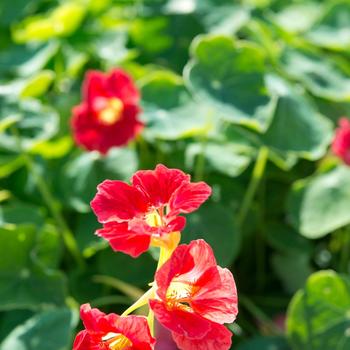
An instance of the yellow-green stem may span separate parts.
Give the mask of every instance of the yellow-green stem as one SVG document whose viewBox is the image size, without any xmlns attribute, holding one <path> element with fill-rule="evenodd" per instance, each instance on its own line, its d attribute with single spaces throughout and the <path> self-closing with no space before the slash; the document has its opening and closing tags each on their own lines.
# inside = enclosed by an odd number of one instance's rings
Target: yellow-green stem
<svg viewBox="0 0 350 350">
<path fill-rule="evenodd" d="M 268 158 L 268 147 L 262 146 L 259 151 L 255 165 L 253 171 L 251 179 L 246 192 L 243 199 L 242 205 L 238 214 L 238 221 L 239 227 L 243 225 L 256 192 L 260 182 L 265 170 L 266 165 Z"/>
</svg>

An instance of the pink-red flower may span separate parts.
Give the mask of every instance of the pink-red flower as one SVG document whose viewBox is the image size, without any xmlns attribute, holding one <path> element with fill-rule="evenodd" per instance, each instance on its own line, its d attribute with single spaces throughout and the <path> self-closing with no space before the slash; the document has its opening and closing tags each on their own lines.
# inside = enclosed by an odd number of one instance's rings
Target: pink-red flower
<svg viewBox="0 0 350 350">
<path fill-rule="evenodd" d="M 138 120 L 139 106 L 139 92 L 129 76 L 123 70 L 116 69 L 107 74 L 97 71 L 89 71 L 86 76 L 83 86 L 83 102 L 73 109 L 73 116 L 71 122 L 74 138 L 77 144 L 90 151 L 96 150 L 104 154 L 112 147 L 125 145 L 141 131 L 143 126 L 142 122 Z"/>
<path fill-rule="evenodd" d="M 231 343 L 231 334 L 223 324 L 233 322 L 238 312 L 237 303 L 237 292 L 234 280 L 230 271 L 217 265 L 212 249 L 204 240 L 196 240 L 187 245 L 181 245 L 176 248 L 171 257 L 156 273 L 156 298 L 149 301 L 150 305 L 158 321 L 165 327 L 172 332 L 172 336 L 180 350 L 229 350 Z"/>
<path fill-rule="evenodd" d="M 123 252 L 136 257 L 148 249 L 151 243 L 157 246 L 167 244 L 167 240 L 171 238 L 171 233 L 181 231 L 185 225 L 185 218 L 178 215 L 189 213 L 195 210 L 211 195 L 211 188 L 204 182 L 190 183 L 190 176 L 177 169 L 169 169 L 163 165 L 157 165 L 156 170 L 137 171 L 131 179 L 131 185 L 117 180 L 107 180 L 100 184 L 95 198 L 91 201 L 91 206 L 100 223 L 104 224 L 103 228 L 95 232 L 100 236 L 108 240 L 114 250 Z"/>
<path fill-rule="evenodd" d="M 336 130 L 332 145 L 332 151 L 339 157 L 348 165 L 350 165 L 350 120 L 344 117 L 339 120 L 339 126 Z"/>
<path fill-rule="evenodd" d="M 96 308 L 92 309 L 88 303 L 81 306 L 80 313 L 85 329 L 78 333 L 73 344 L 73 350 L 152 350 L 154 347 L 155 339 L 151 336 L 146 317 L 140 316 L 127 316 L 123 317 L 115 314 L 105 314 Z"/>
</svg>

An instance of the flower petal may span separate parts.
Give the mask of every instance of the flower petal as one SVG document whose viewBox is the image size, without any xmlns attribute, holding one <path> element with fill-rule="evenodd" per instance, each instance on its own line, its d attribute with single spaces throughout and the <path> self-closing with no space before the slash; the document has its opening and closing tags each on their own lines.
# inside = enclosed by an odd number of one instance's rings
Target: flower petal
<svg viewBox="0 0 350 350">
<path fill-rule="evenodd" d="M 206 201 L 211 194 L 211 188 L 205 182 L 191 183 L 183 183 L 172 195 L 169 202 L 170 211 L 168 215 L 170 216 L 179 214 L 180 213 L 189 213 L 199 208 L 202 203 Z"/>
<path fill-rule="evenodd" d="M 155 343 L 155 339 L 151 335 L 146 317 L 140 316 L 136 316 L 133 315 L 125 317 L 118 317 L 115 323 L 115 327 L 133 343 L 132 349 L 139 350 L 149 350 L 153 349 L 153 344 Z"/>
<path fill-rule="evenodd" d="M 102 312 L 99 310 L 95 308 L 91 308 L 90 304 L 82 304 L 80 308 L 80 316 L 83 322 L 84 326 L 88 331 L 97 332 L 99 331 L 98 323 L 99 319 L 105 317 L 106 315 Z"/>
<path fill-rule="evenodd" d="M 118 221 L 129 220 L 138 215 L 145 213 L 148 207 L 144 197 L 138 190 L 127 184 L 121 181 L 115 180 L 106 180 L 97 187 L 97 193 L 91 203 L 91 207 L 101 223 L 105 223 L 113 221 Z"/>
<path fill-rule="evenodd" d="M 155 170 L 143 170 L 136 172 L 133 176 L 131 180 L 133 186 L 137 188 L 144 193 L 147 197 L 150 203 L 155 207 L 167 204 L 170 198 L 174 192 L 180 187 L 183 182 L 189 182 L 189 176 L 184 173 L 180 170 L 176 169 L 170 169 L 161 164 L 157 165 Z"/>
<path fill-rule="evenodd" d="M 228 269 L 217 266 L 209 269 L 205 272 L 197 282 L 198 292 L 194 296 L 191 304 L 195 312 L 212 321 L 220 324 L 227 323 L 231 323 L 235 320 L 238 313 L 238 303 L 236 286 L 232 274 Z"/>
<path fill-rule="evenodd" d="M 105 224 L 103 228 L 96 231 L 97 235 L 104 238 L 108 241 L 111 246 L 113 250 L 122 252 L 127 254 L 135 258 L 144 252 L 148 250 L 151 240 L 151 236 L 146 231 L 143 233 L 132 231 L 128 229 L 128 223 L 116 223 L 113 222 Z"/>
<path fill-rule="evenodd" d="M 154 313 L 158 321 L 165 327 L 169 329 L 174 332 L 196 339 L 201 338 L 206 335 L 209 331 L 211 327 L 211 322 L 193 313 L 188 312 L 180 310 L 173 310 L 169 311 L 164 305 L 161 301 L 153 300 L 149 300 L 150 306 Z"/>
<path fill-rule="evenodd" d="M 210 331 L 201 339 L 192 339 L 180 334 L 173 332 L 172 334 L 174 339 L 180 350 L 229 350 L 232 343 L 231 339 L 232 333 L 227 330 L 225 326 L 220 325 L 212 323 Z"/>
</svg>

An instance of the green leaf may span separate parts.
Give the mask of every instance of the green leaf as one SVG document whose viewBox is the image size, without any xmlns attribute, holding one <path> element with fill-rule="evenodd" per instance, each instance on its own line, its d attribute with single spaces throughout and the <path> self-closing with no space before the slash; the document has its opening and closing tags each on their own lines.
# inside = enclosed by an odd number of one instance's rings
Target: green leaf
<svg viewBox="0 0 350 350">
<path fill-rule="evenodd" d="M 39 44 L 27 46 L 14 46 L 7 50 L 2 52 L 0 56 L 0 74 L 12 75 L 29 76 L 37 72 L 45 66 L 50 59 L 54 56 L 58 49 L 58 43 L 54 42 L 51 42 L 46 44 Z"/>
<path fill-rule="evenodd" d="M 114 148 L 105 157 L 96 152 L 84 153 L 66 164 L 60 186 L 69 205 L 79 212 L 86 212 L 90 211 L 90 202 L 96 193 L 96 188 L 99 183 L 106 179 L 128 180 L 137 169 L 138 163 L 135 151 L 127 148 Z"/>
<path fill-rule="evenodd" d="M 329 59 L 323 55 L 319 54 L 317 55 L 310 52 L 303 51 L 299 51 L 292 49 L 288 49 L 283 52 L 281 59 L 282 66 L 285 71 L 290 77 L 299 81 L 314 95 L 338 102 L 350 100 L 350 79 L 346 73 L 338 66 L 336 62 Z"/>
<path fill-rule="evenodd" d="M 272 123 L 266 132 L 261 138 L 263 143 L 274 150 L 280 152 L 287 152 L 295 154 L 296 156 L 308 159 L 317 159 L 323 156 L 326 152 L 333 135 L 332 125 L 330 121 L 319 113 L 316 107 L 308 97 L 301 91 L 276 76 L 268 76 L 269 88 L 279 95 L 277 106 Z"/>
<path fill-rule="evenodd" d="M 287 211 L 290 219 L 295 228 L 305 237 L 313 239 L 322 237 L 335 230 L 350 223 L 350 213 L 349 209 L 350 195 L 350 168 L 343 166 L 339 166 L 327 172 L 314 175 L 306 179 L 295 182 L 289 195 Z"/>
<path fill-rule="evenodd" d="M 348 276 L 342 276 L 332 271 L 320 271 L 310 276 L 306 283 L 305 287 L 297 292 L 289 305 L 287 317 L 287 335 L 294 349 L 299 350 L 309 349 L 312 350 L 332 350 L 330 349 L 344 350 L 348 349 L 350 345 L 350 339 L 349 335 L 350 323 L 349 313 L 350 307 L 350 281 Z"/>
<path fill-rule="evenodd" d="M 199 210 L 187 216 L 187 223 L 184 231 L 182 235 L 182 241 L 187 242 L 197 239 L 203 239 L 211 245 L 213 249 L 219 265 L 224 266 L 228 266 L 235 258 L 238 254 L 240 249 L 241 237 L 237 226 L 233 218 L 233 213 L 228 209 L 218 203 L 207 202 Z"/>
<path fill-rule="evenodd" d="M 206 134 L 212 127 L 211 117 L 204 108 L 194 102 L 189 93 L 183 84 L 182 78 L 168 71 L 158 71 L 144 78 L 141 89 L 142 95 L 142 102 L 144 112 L 142 116 L 147 126 L 144 132 L 145 137 L 151 139 L 170 139 L 170 140 L 197 135 Z"/>
<path fill-rule="evenodd" d="M 0 346 L 2 350 L 10 350 L 14 349 L 23 350 L 65 350 L 70 347 L 73 336 L 73 332 L 78 320 L 76 313 L 68 309 L 54 309 L 43 312 L 36 315 L 14 329 L 5 339 Z"/>
<path fill-rule="evenodd" d="M 205 144 L 195 143 L 190 144 L 186 151 L 186 163 L 189 168 L 193 169 L 195 165 L 197 157 L 201 157 L 203 153 L 205 160 L 205 165 L 209 170 L 213 170 L 234 178 L 239 175 L 247 168 L 251 161 L 253 153 L 252 149 L 244 148 L 239 145 L 227 143 L 223 144 L 210 142 Z"/>
<path fill-rule="evenodd" d="M 42 14 L 27 18 L 21 23 L 15 25 L 12 32 L 14 41 L 18 43 L 24 43 L 34 41 L 47 41 L 52 38 L 68 36 L 74 32 L 80 25 L 85 15 L 86 7 L 76 2 L 66 2 L 56 8 L 48 14 L 44 15 Z"/>
<path fill-rule="evenodd" d="M 19 202 L 14 202 L 10 204 L 2 206 L 0 209 L 0 225 L 4 225 L 9 224 L 18 225 L 31 223 L 37 225 L 39 228 L 44 222 L 44 214 L 40 207 L 35 206 L 30 204 Z"/>
<path fill-rule="evenodd" d="M 275 98 L 269 96 L 264 82 L 265 60 L 263 51 L 256 45 L 246 42 L 234 41 L 230 37 L 222 36 L 207 35 L 197 37 L 192 46 L 192 60 L 185 66 L 185 73 L 186 81 L 200 104 L 204 105 L 212 113 L 234 123 L 244 124 L 259 131 L 265 131 L 271 121 L 276 102 Z"/>
<path fill-rule="evenodd" d="M 44 270 L 39 264 L 35 256 L 37 244 L 36 241 L 36 228 L 33 226 L 22 226 L 12 229 L 0 228 L 0 254 L 1 258 L 0 273 L 0 310 L 25 309 L 35 309 L 47 305 L 63 305 L 65 300 L 65 283 L 63 277 L 59 272 L 52 270 Z"/>
<path fill-rule="evenodd" d="M 48 89 L 53 81 L 55 76 L 55 72 L 48 70 L 43 70 L 27 81 L 20 94 L 22 98 L 34 97 L 38 97 L 43 95 Z"/>
<path fill-rule="evenodd" d="M 11 102 L 4 103 L 0 112 L 0 121 L 10 116 L 16 118 L 17 122 L 14 125 L 16 129 L 16 134 L 12 128 L 8 128 L 2 133 L 0 141 L 0 148 L 11 151 L 18 150 L 18 140 L 17 136 L 20 138 L 21 146 L 25 149 L 29 150 L 37 144 L 52 137 L 57 132 L 58 126 L 58 115 L 56 111 L 49 106 L 45 106 L 34 100 L 27 100 L 19 103 Z"/>
<path fill-rule="evenodd" d="M 334 50 L 345 51 L 349 50 L 350 46 L 350 4 L 347 0 L 343 1 L 334 1 L 327 4 L 328 8 L 320 19 L 306 34 L 306 38 L 315 45 Z"/>
</svg>

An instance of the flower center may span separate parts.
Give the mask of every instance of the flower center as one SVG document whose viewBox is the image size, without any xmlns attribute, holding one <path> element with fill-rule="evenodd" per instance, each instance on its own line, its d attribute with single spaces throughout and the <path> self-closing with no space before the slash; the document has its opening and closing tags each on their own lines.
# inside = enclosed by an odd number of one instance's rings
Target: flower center
<svg viewBox="0 0 350 350">
<path fill-rule="evenodd" d="M 157 210 L 156 209 L 146 214 L 145 220 L 148 225 L 152 227 L 159 227 L 163 225 L 163 221 L 161 216 Z"/>
<path fill-rule="evenodd" d="M 113 350 L 126 350 L 131 348 L 132 346 L 132 342 L 127 337 L 120 333 L 116 333 L 110 332 L 109 333 L 102 337 L 102 342 L 107 345 L 108 345 L 108 349 Z"/>
<path fill-rule="evenodd" d="M 180 309 L 186 311 L 192 311 L 191 301 L 193 294 L 197 291 L 197 287 L 192 284 L 180 281 L 174 281 L 170 283 L 166 293 L 167 306 L 171 309 Z"/>
<path fill-rule="evenodd" d="M 106 101 L 106 105 L 100 110 L 98 114 L 98 118 L 100 122 L 106 125 L 111 125 L 117 122 L 121 118 L 124 106 L 121 100 L 117 98 L 111 98 Z"/>
</svg>

